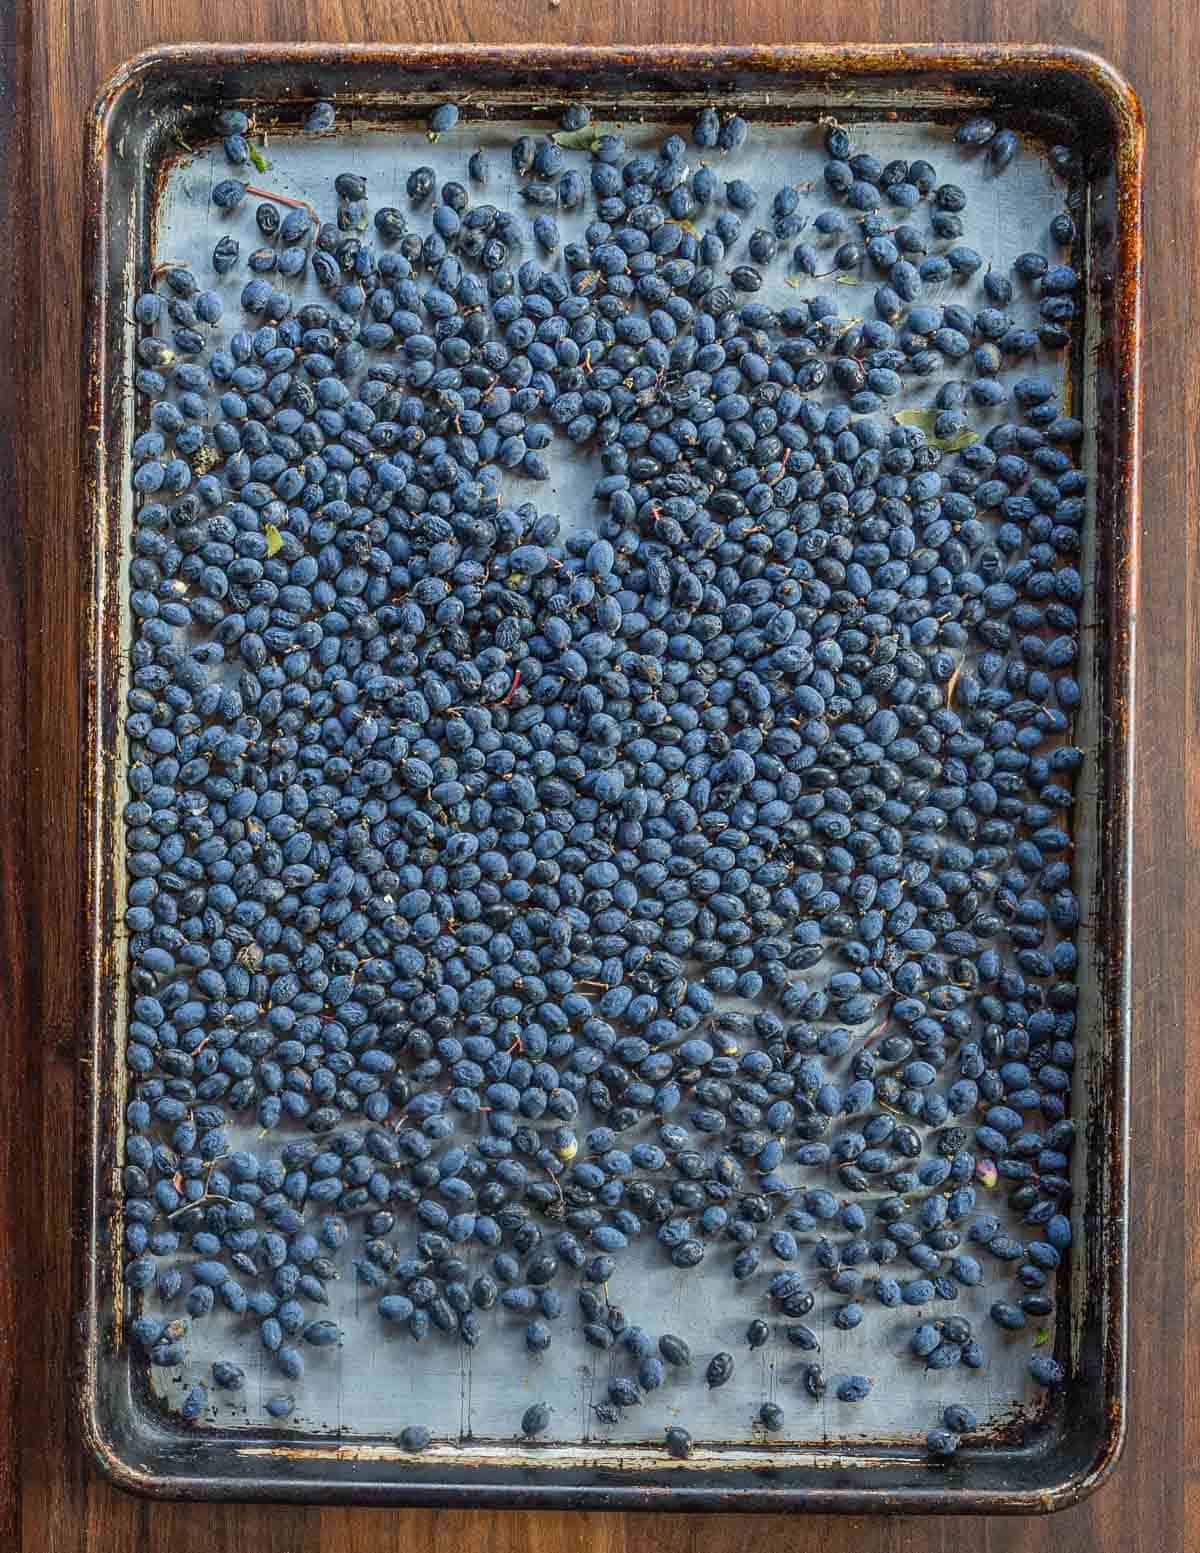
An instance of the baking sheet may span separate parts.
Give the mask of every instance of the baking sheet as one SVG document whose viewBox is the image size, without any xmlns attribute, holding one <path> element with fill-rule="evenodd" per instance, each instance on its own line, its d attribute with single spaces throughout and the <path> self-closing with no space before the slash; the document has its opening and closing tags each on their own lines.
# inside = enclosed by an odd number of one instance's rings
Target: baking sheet
<svg viewBox="0 0 1200 1553">
<path fill-rule="evenodd" d="M 207 49 L 170 49 L 131 63 L 100 93 L 91 148 L 89 399 L 96 392 L 88 470 L 98 607 L 89 636 L 90 715 L 97 761 L 89 828 L 97 931 L 92 972 L 94 1084 L 89 1110 L 82 1406 L 83 1430 L 99 1466 L 123 1486 L 154 1494 L 446 1503 L 645 1505 L 779 1507 L 1027 1510 L 1053 1508 L 1089 1491 L 1112 1466 L 1122 1438 L 1129 834 L 1124 789 L 1130 755 L 1131 593 L 1135 570 L 1139 118 L 1130 92 L 1099 60 L 1067 51 L 951 48 L 692 50 Z M 563 100 L 602 100 L 598 121 L 620 123 L 631 145 L 686 126 L 712 98 L 757 117 L 745 157 L 721 159 L 771 193 L 783 181 L 820 179 L 819 116 L 834 110 L 864 149 L 924 155 L 971 194 L 965 238 L 996 264 L 1046 242 L 1046 225 L 1063 201 L 1036 145 L 1090 133 L 1081 222 L 1095 246 L 1074 411 L 1087 422 L 1084 463 L 1098 470 L 1105 526 L 1090 523 L 1081 570 L 1095 581 L 1099 631 L 1085 630 L 1080 738 L 1095 758 L 1080 778 L 1076 822 L 1077 888 L 1101 932 L 1084 943 L 1074 1108 L 1096 1146 L 1075 1164 L 1075 1250 L 1054 1341 L 1073 1373 L 1058 1406 L 1034 1414 L 1024 1380 L 1031 1333 L 1013 1344 L 988 1322 L 980 1290 L 938 1310 L 970 1313 L 991 1357 L 986 1372 L 922 1378 L 900 1348 L 916 1317 L 871 1308 L 864 1330 L 823 1335 L 826 1374 L 865 1370 L 877 1379 L 867 1405 L 815 1404 L 794 1389 L 795 1351 L 768 1347 L 752 1359 L 741 1340 L 754 1306 L 710 1256 L 691 1277 L 674 1272 L 653 1246 L 624 1252 L 612 1291 L 633 1322 L 684 1331 L 698 1362 L 600 1439 L 586 1407 L 616 1363 L 581 1345 L 569 1296 L 549 1356 L 527 1359 L 518 1318 L 489 1312 L 487 1345 L 465 1356 L 432 1340 L 421 1350 L 387 1332 L 347 1282 L 331 1291 L 350 1351 L 313 1353 L 303 1384 L 265 1376 L 252 1329 L 245 1345 L 216 1313 L 195 1329 L 188 1376 L 216 1356 L 240 1356 L 253 1380 L 246 1400 L 227 1399 L 193 1432 L 176 1425 L 162 1405 L 179 1398 L 175 1378 L 152 1373 L 125 1347 L 120 1247 L 110 1235 L 125 1079 L 113 1051 L 124 1025 L 124 945 L 112 936 L 125 894 L 117 858 L 123 774 L 114 762 L 123 692 L 106 643 L 125 639 L 124 570 L 131 516 L 127 447 L 137 427 L 127 364 L 134 339 L 128 308 L 148 256 L 193 261 L 209 283 L 208 257 L 219 230 L 207 191 L 229 169 L 199 145 L 212 103 L 233 100 L 294 124 L 306 98 L 338 94 L 343 100 L 335 141 L 271 133 L 264 186 L 295 193 L 319 189 L 322 214 L 334 172 L 367 170 L 373 206 L 393 201 L 417 161 L 463 176 L 466 155 L 479 143 L 498 144 L 487 200 L 506 204 L 507 146 L 518 125 L 554 130 Z M 948 129 L 992 93 L 1037 132 L 1002 179 L 951 145 Z M 966 1399 L 993 1424 L 988 1442 L 932 1474 L 919 1442 L 945 1400 Z M 472 91 L 511 121 L 464 124 L 431 147 L 423 128 L 430 105 L 450 94 L 469 105 Z M 556 456 L 552 481 L 519 493 L 570 518 L 587 507 L 591 476 Z M 780 305 L 820 290 L 838 298 L 843 315 L 870 316 L 870 290 L 825 280 L 785 288 L 780 264 L 759 297 Z M 525 1405 L 543 1397 L 556 1407 L 550 1446 L 511 1439 Z M 388 1439 L 415 1418 L 445 1436 L 420 1460 L 398 1454 Z M 678 1416 L 701 1446 L 687 1464 L 661 1456 L 661 1428 Z M 711 1395 L 701 1382 L 703 1363 L 721 1346 L 739 1357 L 736 1381 Z M 749 1422 L 765 1396 L 785 1403 L 789 1428 L 766 1444 Z M 259 1400 L 281 1388 L 296 1392 L 297 1416 L 282 1428 L 262 1417 Z M 629 106 L 657 122 L 652 133 L 620 118 Z M 902 404 L 930 403 L 937 378 Z M 256 240 L 251 216 L 241 227 L 244 252 Z"/>
</svg>

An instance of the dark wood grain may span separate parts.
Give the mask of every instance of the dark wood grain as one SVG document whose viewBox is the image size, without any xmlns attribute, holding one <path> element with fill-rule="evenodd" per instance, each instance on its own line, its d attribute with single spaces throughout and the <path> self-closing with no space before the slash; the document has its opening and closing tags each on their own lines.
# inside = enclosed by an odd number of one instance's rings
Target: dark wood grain
<svg viewBox="0 0 1200 1553">
<path fill-rule="evenodd" d="M 25 783 L 28 755 L 23 713 L 28 693 L 25 623 L 27 472 L 21 458 L 21 426 L 25 418 L 24 396 L 27 385 L 12 372 L 1 372 L 0 385 L 0 705 L 13 711 L 0 746 L 0 813 L 9 823 L 0 852 L 0 898 L 9 908 L 0 913 L 0 1062 L 14 1093 L 20 1093 L 26 1038 L 31 1025 L 31 944 L 22 921 L 22 861 L 26 820 Z M 19 1129 L 12 1118 L 0 1128 L 0 1546 L 15 1546 L 19 1533 L 19 1414 L 18 1316 L 20 1297 L 20 1206 L 25 1176 L 20 1166 Z M 21 229 L 30 218 L 28 182 L 17 172 L 28 160 L 28 117 L 24 109 L 29 57 L 23 34 L 26 18 L 6 9 L 0 15 L 0 230 Z M 25 258 L 22 252 L 0 293 L 0 350 L 15 356 L 24 323 Z"/>
<path fill-rule="evenodd" d="M 1200 1542 L 1196 1447 L 1200 1439 L 1200 1192 L 1185 1211 L 1184 1175 L 1200 1174 L 1200 926 L 1193 863 L 1200 840 L 1200 765 L 1200 562 L 1196 225 L 1200 152 L 1200 26 L 1192 0 L 862 0 L 850 7 L 756 0 L 621 0 L 607 7 L 570 0 L 407 0 L 243 0 L 236 6 L 164 0 L 0 0 L 0 226 L 8 238 L 0 314 L 0 562 L 0 811 L 7 825 L 0 851 L 0 1054 L 8 1103 L 0 1135 L 0 1547 L 31 1553 L 361 1553 L 556 1553 L 574 1547 L 609 1553 L 771 1553 L 801 1547 L 826 1553 L 1019 1553 L 1181 1553 Z M 325 41 L 596 42 L 1049 41 L 1105 53 L 1139 90 L 1149 118 L 1143 569 L 1140 604 L 1136 936 L 1130 1444 L 1115 1478 L 1092 1500 L 1051 1520 L 947 1521 L 393 1512 L 148 1505 L 120 1496 L 88 1472 L 70 1429 L 72 1115 L 83 1078 L 76 1059 L 82 934 L 76 793 L 80 786 L 79 587 L 80 150 L 84 112 L 96 86 L 124 57 L 158 42 Z"/>
</svg>

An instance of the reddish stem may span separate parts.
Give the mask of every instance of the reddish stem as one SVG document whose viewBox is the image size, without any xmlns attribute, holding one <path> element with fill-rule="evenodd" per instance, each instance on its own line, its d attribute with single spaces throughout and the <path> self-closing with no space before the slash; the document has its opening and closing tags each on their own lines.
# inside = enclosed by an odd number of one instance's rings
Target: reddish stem
<svg viewBox="0 0 1200 1553">
<path fill-rule="evenodd" d="M 319 218 L 315 207 L 305 200 L 265 189 L 255 185 L 247 183 L 245 187 L 247 194 L 251 194 L 289 207 L 306 210 L 314 222 L 314 226 L 319 226 Z"/>
</svg>

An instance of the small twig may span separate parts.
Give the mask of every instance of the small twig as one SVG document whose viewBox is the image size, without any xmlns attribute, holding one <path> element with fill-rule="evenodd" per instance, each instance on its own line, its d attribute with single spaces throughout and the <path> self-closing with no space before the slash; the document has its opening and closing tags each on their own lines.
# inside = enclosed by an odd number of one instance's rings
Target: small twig
<svg viewBox="0 0 1200 1553">
<path fill-rule="evenodd" d="M 948 708 L 952 706 L 954 695 L 958 681 L 963 669 L 964 661 L 961 657 L 947 684 L 947 690 L 946 703 Z"/>
<path fill-rule="evenodd" d="M 200 1207 L 203 1203 L 211 1201 L 231 1204 L 234 1199 L 218 1194 L 207 1194 L 200 1198 L 186 1203 L 166 1216 L 171 1219 L 190 1209 Z"/>
<path fill-rule="evenodd" d="M 245 186 L 246 193 L 284 205 L 289 207 L 306 210 L 312 219 L 315 227 L 319 228 L 320 223 L 318 214 L 314 206 L 305 200 L 262 188 L 247 182 Z"/>
<path fill-rule="evenodd" d="M 204 1197 L 208 1197 L 212 1175 L 218 1163 L 230 1157 L 227 1153 L 216 1157 L 210 1161 L 205 1182 Z"/>
</svg>

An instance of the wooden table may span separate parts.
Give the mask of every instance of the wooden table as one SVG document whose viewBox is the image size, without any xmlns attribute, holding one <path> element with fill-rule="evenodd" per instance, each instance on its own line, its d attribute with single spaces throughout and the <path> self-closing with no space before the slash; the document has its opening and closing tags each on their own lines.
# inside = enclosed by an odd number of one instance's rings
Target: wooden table
<svg viewBox="0 0 1200 1553">
<path fill-rule="evenodd" d="M 1200 637 L 1188 621 L 1197 613 L 1200 331 L 1196 168 L 1200 155 L 1200 33 L 1192 0 L 909 0 L 819 6 L 775 0 L 617 0 L 607 8 L 577 0 L 510 0 L 490 8 L 470 0 L 250 0 L 218 6 L 187 0 L 0 0 L 0 221 L 5 257 L 0 302 L 0 678 L 0 811 L 6 826 L 0 849 L 0 1060 L 8 1101 L 0 1146 L 0 1547 L 34 1553 L 363 1553 L 589 1549 L 641 1553 L 809 1548 L 830 1553 L 976 1549 L 980 1553 L 1183 1553 L 1200 1528 L 1195 1457 L 1200 1390 L 1196 1239 L 1200 1191 L 1185 1212 L 1184 1180 L 1200 1159 L 1200 983 L 1188 994 L 1200 950 L 1200 891 L 1189 863 L 1200 834 L 1200 799 L 1185 786 L 1186 761 L 1200 750 Z M 1133 80 L 1149 116 L 1143 569 L 1140 619 L 1134 1146 L 1131 1440 L 1115 1479 L 1082 1507 L 1049 1520 L 763 1518 L 403 1512 L 149 1505 L 121 1496 L 91 1475 L 69 1428 L 69 1376 L 74 1339 L 70 1302 L 73 1115 L 79 1088 L 80 871 L 75 835 L 45 819 L 69 811 L 60 798 L 80 785 L 79 558 L 80 169 L 83 114 L 97 84 L 124 58 L 153 43 L 200 41 L 714 42 L 1047 41 L 1100 50 Z"/>
</svg>

